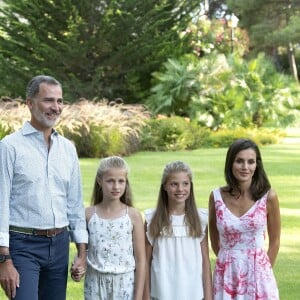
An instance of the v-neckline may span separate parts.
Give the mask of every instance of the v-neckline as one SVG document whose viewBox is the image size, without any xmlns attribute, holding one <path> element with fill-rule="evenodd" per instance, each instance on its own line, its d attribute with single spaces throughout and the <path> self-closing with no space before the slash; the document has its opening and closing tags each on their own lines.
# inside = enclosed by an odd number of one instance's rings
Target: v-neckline
<svg viewBox="0 0 300 300">
<path fill-rule="evenodd" d="M 220 190 L 219 191 L 220 198 L 226 210 L 228 210 L 230 214 L 236 218 L 240 219 L 247 215 L 256 205 L 260 200 L 260 199 L 254 202 L 252 206 L 240 216 L 238 216 L 231 211 L 228 207 L 224 201 Z"/>
<path fill-rule="evenodd" d="M 254 208 L 259 200 L 255 201 L 253 205 L 244 213 L 240 216 L 238 216 L 231 211 L 227 206 L 223 200 L 222 198 L 222 201 L 226 209 L 227 210 L 228 210 L 230 214 L 236 218 L 240 219 L 247 215 L 248 215 L 249 212 Z"/>
</svg>

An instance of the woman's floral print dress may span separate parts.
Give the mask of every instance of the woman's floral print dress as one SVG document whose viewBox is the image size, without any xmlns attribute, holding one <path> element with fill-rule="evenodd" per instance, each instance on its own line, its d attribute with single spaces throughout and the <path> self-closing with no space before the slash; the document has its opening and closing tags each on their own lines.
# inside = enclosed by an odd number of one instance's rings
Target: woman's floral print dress
<svg viewBox="0 0 300 300">
<path fill-rule="evenodd" d="M 279 299 L 278 290 L 276 282 L 270 262 L 264 247 L 264 241 L 267 219 L 267 212 L 266 208 L 267 194 L 257 201 L 245 214 L 240 217 L 235 216 L 226 206 L 221 196 L 220 189 L 213 190 L 218 230 L 220 235 L 220 248 L 215 266 L 214 277 L 214 300 L 223 300 L 227 299 L 244 300 L 275 300 Z"/>
</svg>

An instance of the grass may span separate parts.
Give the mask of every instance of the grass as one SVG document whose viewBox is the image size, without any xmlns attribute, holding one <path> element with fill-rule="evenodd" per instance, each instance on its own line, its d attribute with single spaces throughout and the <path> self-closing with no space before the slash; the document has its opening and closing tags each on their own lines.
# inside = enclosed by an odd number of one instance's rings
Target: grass
<svg viewBox="0 0 300 300">
<path fill-rule="evenodd" d="M 289 143 L 260 147 L 265 167 L 273 187 L 278 193 L 281 208 L 282 224 L 281 246 L 274 269 L 282 300 L 289 300 L 298 299 L 300 292 L 300 238 L 298 233 L 300 225 L 300 191 L 299 187 L 300 165 L 300 144 L 289 141 Z M 226 149 L 203 149 L 187 152 L 140 152 L 126 158 L 131 170 L 129 178 L 133 190 L 135 206 L 141 210 L 155 206 L 163 167 L 167 162 L 175 160 L 183 160 L 191 165 L 194 176 L 194 187 L 198 206 L 207 207 L 209 193 L 214 188 L 224 184 L 223 171 Z M 81 164 L 85 205 L 88 207 L 99 159 L 80 159 Z M 67 296 L 67 300 L 83 300 L 83 282 L 75 283 L 69 277 Z M 70 259 L 74 257 L 75 250 L 74 245 L 70 245 L 71 252 Z M 215 258 L 211 251 L 211 260 L 213 265 Z M 0 291 L 0 300 L 2 295 Z"/>
</svg>

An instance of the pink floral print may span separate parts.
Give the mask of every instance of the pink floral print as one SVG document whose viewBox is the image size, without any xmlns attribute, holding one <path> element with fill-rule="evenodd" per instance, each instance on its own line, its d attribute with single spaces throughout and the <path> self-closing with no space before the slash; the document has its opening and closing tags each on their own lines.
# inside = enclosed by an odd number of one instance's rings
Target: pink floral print
<svg viewBox="0 0 300 300">
<path fill-rule="evenodd" d="M 267 220 L 266 209 L 267 194 L 255 203 L 243 216 L 239 217 L 235 216 L 226 206 L 221 196 L 220 190 L 216 189 L 214 192 L 217 225 L 220 235 L 220 250 L 216 262 L 214 274 L 214 300 L 227 300 L 231 299 L 238 300 L 278 300 L 279 296 L 276 282 L 269 259 L 264 248 L 264 240 Z"/>
</svg>

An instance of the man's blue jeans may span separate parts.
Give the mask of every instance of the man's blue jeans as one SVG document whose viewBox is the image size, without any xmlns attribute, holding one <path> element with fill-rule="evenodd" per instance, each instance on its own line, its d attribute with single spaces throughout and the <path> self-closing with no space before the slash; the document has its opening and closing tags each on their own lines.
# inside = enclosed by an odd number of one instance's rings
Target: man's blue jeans
<svg viewBox="0 0 300 300">
<path fill-rule="evenodd" d="M 17 290 L 15 300 L 66 300 L 66 293 L 68 269 L 69 247 L 69 234 L 67 230 L 53 237 L 39 236 L 13 232 L 10 232 L 10 253 L 12 257 L 13 263 L 20 275 L 20 286 Z"/>
</svg>

